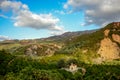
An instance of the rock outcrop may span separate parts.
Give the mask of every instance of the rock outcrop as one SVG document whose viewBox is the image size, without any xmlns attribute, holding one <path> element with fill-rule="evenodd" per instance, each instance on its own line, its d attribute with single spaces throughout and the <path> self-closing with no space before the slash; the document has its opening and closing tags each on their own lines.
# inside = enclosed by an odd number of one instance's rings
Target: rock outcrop
<svg viewBox="0 0 120 80">
<path fill-rule="evenodd" d="M 112 42 L 109 38 L 105 38 L 101 41 L 101 45 L 100 48 L 98 52 L 99 55 L 100 53 L 100 55 L 103 59 L 104 60 L 118 59 L 120 56 L 120 49 L 118 45 L 114 42 Z"/>
<path fill-rule="evenodd" d="M 113 25 L 114 28 L 120 28 L 120 22 L 114 22 Z"/>
<path fill-rule="evenodd" d="M 120 33 L 119 35 L 120 31 L 119 33 L 120 29 L 120 23 L 119 22 L 115 22 L 110 25 L 113 26 L 109 29 L 106 29 L 104 32 L 104 38 L 105 39 L 101 40 L 100 45 L 100 49 L 99 47 L 98 53 L 103 60 L 108 60 L 119 59 L 120 57 L 120 45 L 119 47 L 120 43 Z"/>
<path fill-rule="evenodd" d="M 110 30 L 108 29 L 107 28 L 104 32 L 104 35 L 107 37 L 109 34 Z"/>
<path fill-rule="evenodd" d="M 35 45 L 31 45 L 26 48 L 24 54 L 30 56 L 44 56 L 49 55 L 49 56 L 54 54 L 56 50 L 60 49 L 62 47 L 55 45 L 57 44 L 45 45 L 39 45 L 41 44 L 37 45 L 39 44 L 33 44 Z"/>
<path fill-rule="evenodd" d="M 112 34 L 112 39 L 116 42 L 120 43 L 120 35 L 116 34 Z"/>
</svg>

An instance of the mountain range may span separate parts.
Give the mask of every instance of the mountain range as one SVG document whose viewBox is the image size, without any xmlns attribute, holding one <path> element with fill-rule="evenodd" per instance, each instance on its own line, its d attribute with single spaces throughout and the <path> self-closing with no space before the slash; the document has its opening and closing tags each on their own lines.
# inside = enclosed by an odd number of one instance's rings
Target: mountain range
<svg viewBox="0 0 120 80">
<path fill-rule="evenodd" d="M 88 53 L 92 52 L 94 54 L 94 58 L 97 54 L 101 60 L 102 59 L 101 61 L 114 59 L 118 59 L 120 58 L 119 54 L 120 56 L 120 22 L 113 22 L 100 29 L 92 30 L 81 31 L 71 32 L 67 32 L 61 35 L 53 36 L 46 38 L 37 39 L 21 40 L 7 40 L 0 42 L 1 47 L 0 48 L 1 49 L 6 49 L 11 52 L 17 54 L 17 53 L 21 54 L 38 55 L 58 54 L 58 53 L 67 54 L 79 54 Z M 33 46 L 36 46 L 36 48 L 35 50 Z M 90 54 L 84 54 L 86 56 Z M 26 51 L 30 53 L 25 53 Z M 80 48 L 80 52 L 79 50 Z M 45 52 L 46 51 L 48 52 Z M 47 54 L 44 54 L 45 53 Z"/>
<path fill-rule="evenodd" d="M 72 32 L 68 32 L 61 35 L 49 37 L 48 38 L 23 40 L 7 40 L 0 42 L 0 80 L 51 80 L 120 80 L 120 22 L 113 22 L 100 29 L 96 30 L 84 31 Z"/>
</svg>

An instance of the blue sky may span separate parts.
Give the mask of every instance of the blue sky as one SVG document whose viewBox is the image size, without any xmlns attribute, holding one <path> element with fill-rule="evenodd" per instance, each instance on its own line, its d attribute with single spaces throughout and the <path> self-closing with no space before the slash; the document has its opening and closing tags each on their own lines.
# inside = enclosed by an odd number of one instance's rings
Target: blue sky
<svg viewBox="0 0 120 80">
<path fill-rule="evenodd" d="M 95 29 L 100 28 L 100 27 L 105 25 L 108 23 L 115 21 L 119 21 L 120 15 L 119 16 L 120 8 L 115 7 L 118 6 L 119 6 L 119 0 L 114 1 L 112 0 L 97 0 L 94 2 L 91 1 L 93 0 L 1 0 L 0 3 L 0 38 L 1 40 L 8 39 L 31 39 L 47 37 L 54 35 L 62 34 L 63 33 L 69 31 L 79 31 Z"/>
</svg>

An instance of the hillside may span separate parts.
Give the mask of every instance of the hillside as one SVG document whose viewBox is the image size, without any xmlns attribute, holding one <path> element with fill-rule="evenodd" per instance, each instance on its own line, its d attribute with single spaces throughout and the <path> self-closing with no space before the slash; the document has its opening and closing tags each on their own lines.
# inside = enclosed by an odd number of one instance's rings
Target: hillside
<svg viewBox="0 0 120 80">
<path fill-rule="evenodd" d="M 120 58 L 119 54 L 120 56 L 120 23 L 118 22 L 114 22 L 112 23 L 111 23 L 107 25 L 103 28 L 101 28 L 101 29 L 94 32 L 90 34 L 85 34 L 69 39 L 65 41 L 65 45 L 66 44 L 59 53 L 65 53 L 72 54 L 70 53 L 75 54 L 77 53 L 78 54 L 86 53 L 87 54 L 82 54 L 86 56 L 87 56 L 89 52 L 93 53 L 92 56 L 94 53 L 95 57 L 97 55 L 101 57 L 103 61 L 106 60 L 118 59 Z"/>
<path fill-rule="evenodd" d="M 0 49 L 7 49 L 10 53 L 21 54 L 27 54 L 24 52 L 30 52 L 31 50 L 31 55 L 33 51 L 34 52 L 38 54 L 36 55 L 46 55 L 43 53 L 47 53 L 44 51 L 52 52 L 56 54 L 62 53 L 63 54 L 78 54 L 86 52 L 86 53 L 92 53 L 96 56 L 99 56 L 105 60 L 114 59 L 119 59 L 120 49 L 120 27 L 119 22 L 114 22 L 105 26 L 105 27 L 98 30 L 83 31 L 71 32 L 67 32 L 61 35 L 55 36 L 50 37 L 46 38 L 31 40 L 8 40 L 1 42 L 0 43 L 1 46 Z M 37 48 L 36 50 L 32 49 L 32 46 L 37 46 Z M 60 47 L 62 48 L 57 48 L 56 46 Z M 52 48 L 53 46 L 53 50 Z M 47 54 L 49 54 L 48 52 Z M 87 55 L 89 54 L 85 54 Z M 105 47 L 106 46 L 108 47 Z"/>
<path fill-rule="evenodd" d="M 0 80 L 120 80 L 120 22 L 113 22 L 98 30 L 78 32 L 68 32 L 58 36 L 49 37 L 49 38 L 30 40 L 8 40 L 1 42 L 0 43 Z"/>
<path fill-rule="evenodd" d="M 1 41 L 0 43 L 1 47 L 0 45 L 0 50 L 4 49 L 11 53 L 14 53 L 16 55 L 21 55 L 25 54 L 28 55 L 28 54 L 25 53 L 28 52 L 29 52 L 29 55 L 32 55 L 41 56 L 39 55 L 43 56 L 42 55 L 54 54 L 56 51 L 60 50 L 60 46 L 61 48 L 65 43 L 66 40 L 69 39 L 85 34 L 89 34 L 94 32 L 97 30 L 87 30 L 85 31 L 68 32 L 61 34 L 63 35 L 52 36 L 47 38 L 35 39 L 18 40 L 9 40 Z M 33 46 L 35 46 L 38 48 L 36 49 L 32 49 Z M 33 53 L 35 52 L 36 54 Z M 46 53 L 47 51 L 47 54 Z M 51 53 L 48 53 L 49 52 Z"/>
<path fill-rule="evenodd" d="M 45 40 L 48 40 L 59 41 L 59 42 L 62 41 L 64 42 L 65 40 L 73 38 L 84 34 L 89 34 L 95 32 L 97 30 L 87 30 L 83 31 L 79 31 L 71 32 L 66 32 L 60 35 L 48 37 L 49 38 L 45 38 Z"/>
<path fill-rule="evenodd" d="M 31 40 L 8 40 L 1 42 L 0 43 L 1 46 L 0 49 L 7 49 L 10 53 L 21 54 L 27 54 L 24 52 L 30 52 L 31 50 L 31 53 L 35 51 L 36 53 L 37 51 L 37 55 L 46 55 L 43 53 L 47 53 L 44 51 L 52 52 L 56 54 L 60 53 L 65 54 L 77 54 L 87 52 L 85 53 L 92 53 L 96 56 L 101 56 L 104 60 L 115 59 L 119 59 L 120 49 L 120 27 L 119 22 L 113 22 L 98 30 L 83 31 L 71 32 L 67 32 L 61 35 L 55 36 L 50 37 L 46 38 Z M 37 46 L 37 49 L 35 50 L 32 49 L 32 46 Z M 57 47 L 56 46 L 61 47 L 62 48 L 55 48 Z M 107 46 L 109 47 L 104 47 Z M 55 46 L 53 45 L 57 45 Z M 52 48 L 53 46 L 53 50 Z M 40 52 L 41 50 L 41 54 Z M 89 54 L 85 54 L 87 55 Z"/>
</svg>

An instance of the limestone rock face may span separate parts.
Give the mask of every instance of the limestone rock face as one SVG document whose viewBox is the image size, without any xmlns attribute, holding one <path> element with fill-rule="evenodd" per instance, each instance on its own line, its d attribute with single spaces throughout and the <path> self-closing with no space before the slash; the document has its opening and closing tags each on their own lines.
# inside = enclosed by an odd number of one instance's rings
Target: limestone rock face
<svg viewBox="0 0 120 80">
<path fill-rule="evenodd" d="M 110 31 L 111 30 L 107 29 L 104 31 L 104 35 L 107 37 Z"/>
<path fill-rule="evenodd" d="M 99 53 L 101 57 L 105 60 L 117 59 L 120 58 L 120 49 L 118 45 L 114 42 L 112 42 L 109 38 L 105 38 L 102 40 L 100 45 L 101 45 L 98 51 L 98 55 Z"/>
<path fill-rule="evenodd" d="M 120 35 L 116 34 L 112 34 L 112 39 L 116 42 L 120 43 Z"/>
<path fill-rule="evenodd" d="M 120 22 L 113 22 L 110 26 L 109 24 L 110 27 L 104 30 L 104 37 L 101 41 L 100 43 L 100 47 L 98 51 L 98 53 L 100 56 L 101 59 L 102 57 L 103 61 L 106 60 L 120 59 L 120 33 L 119 35 L 120 31 Z"/>
</svg>

